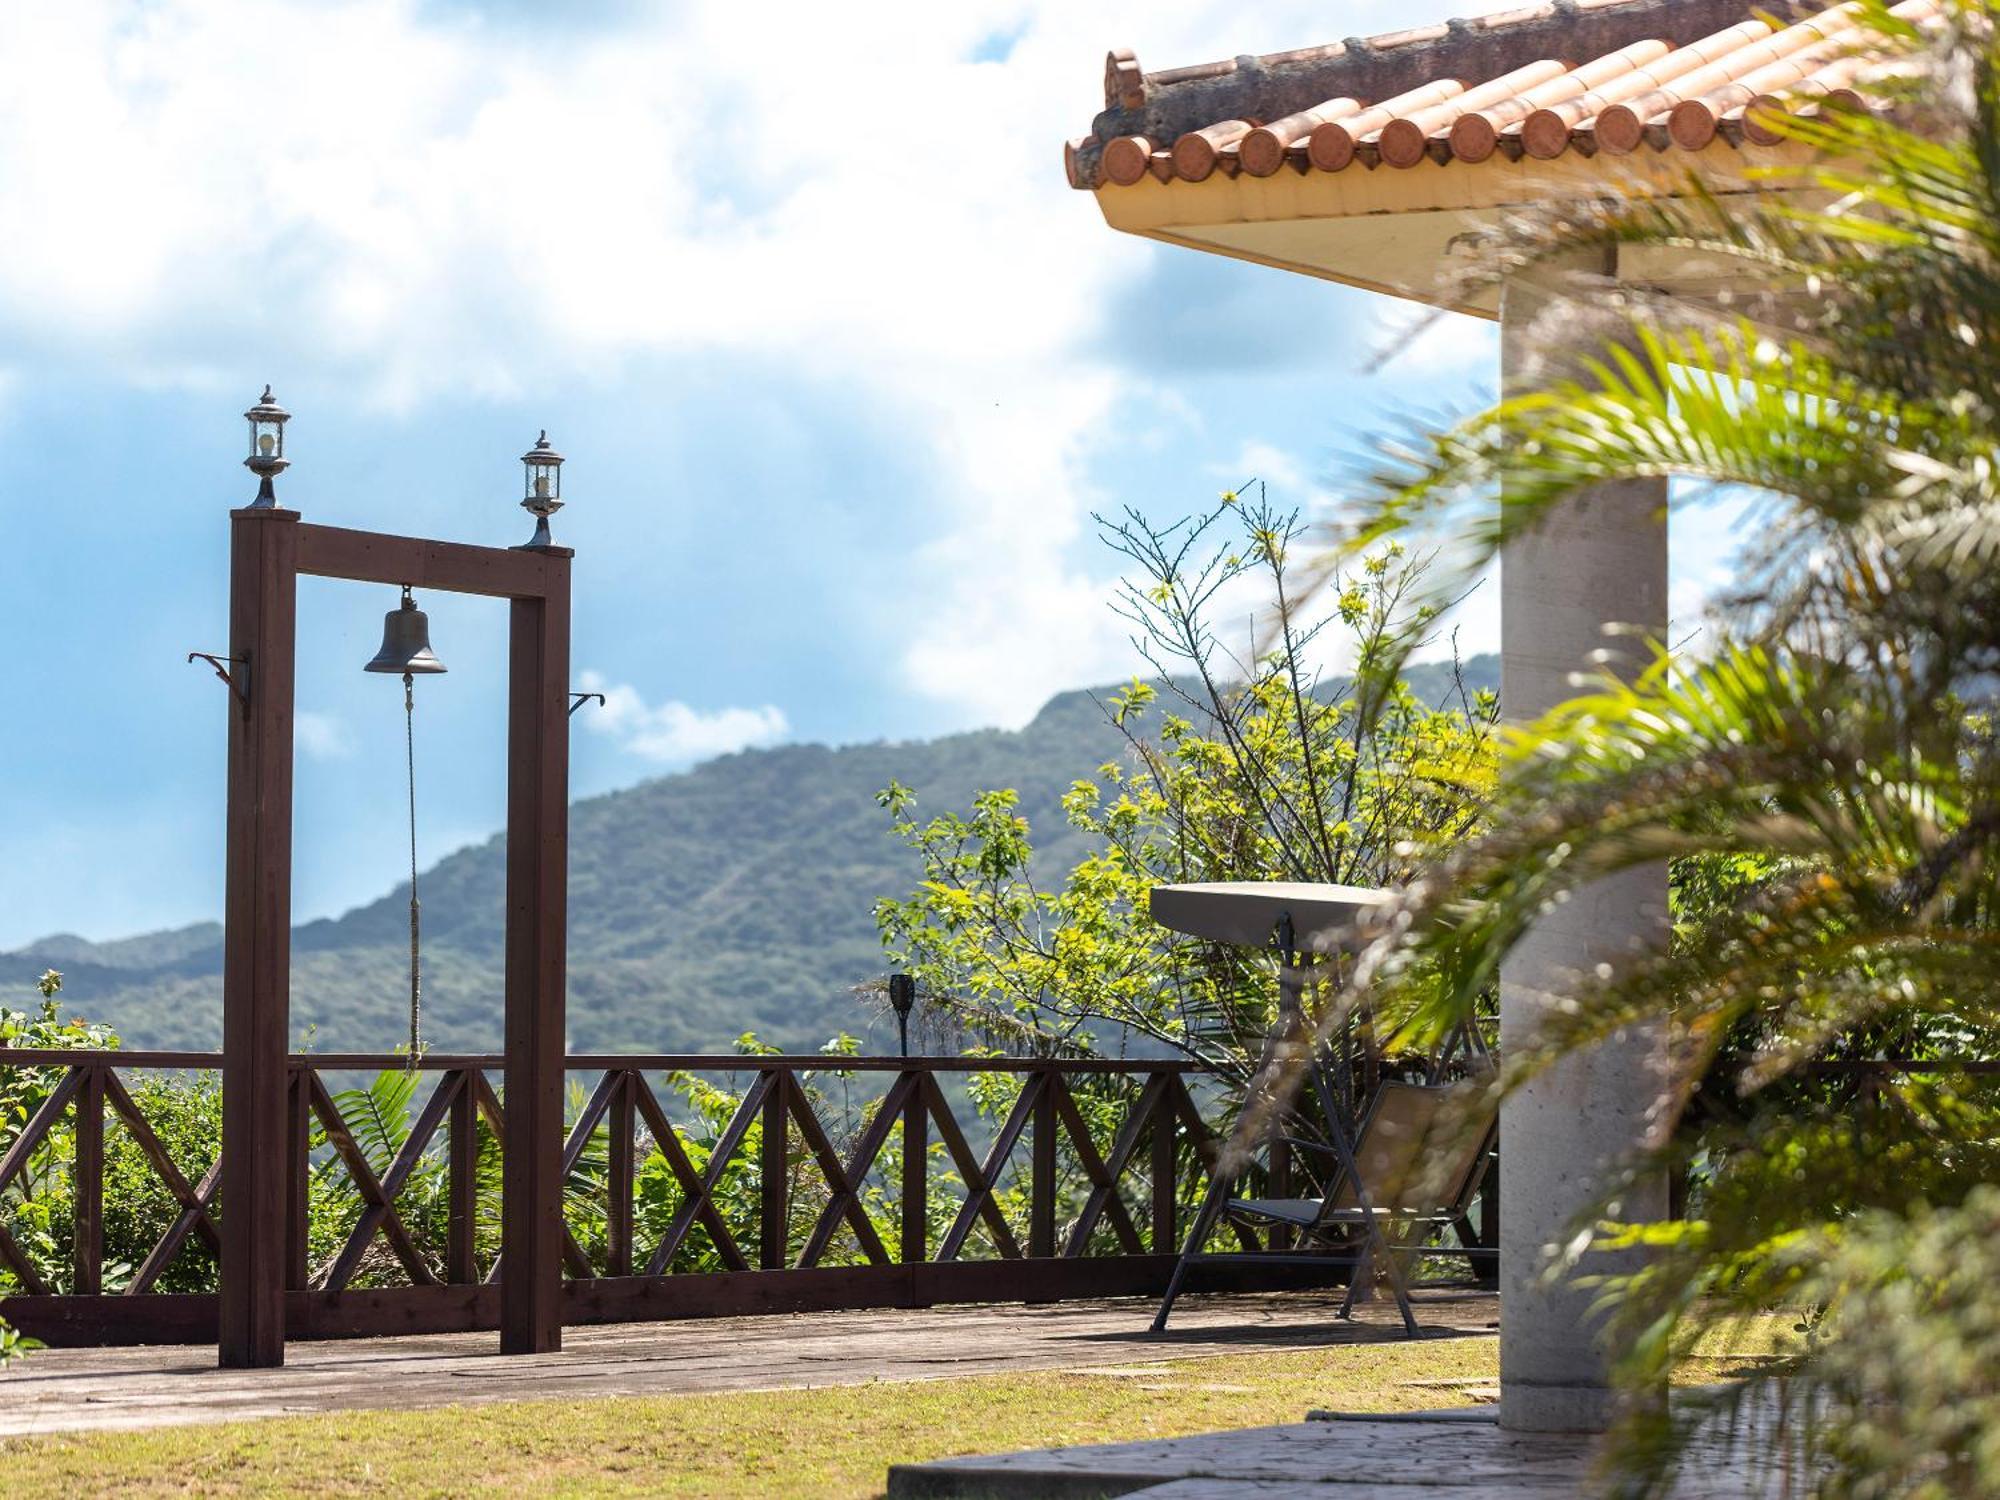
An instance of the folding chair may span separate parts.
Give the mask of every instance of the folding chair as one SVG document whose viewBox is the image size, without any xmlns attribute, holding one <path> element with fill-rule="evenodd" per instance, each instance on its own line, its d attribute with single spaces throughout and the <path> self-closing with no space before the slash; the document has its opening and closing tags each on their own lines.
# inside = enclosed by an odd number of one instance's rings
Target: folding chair
<svg viewBox="0 0 2000 1500">
<path fill-rule="evenodd" d="M 1404 1269 L 1436 1226 L 1457 1226 L 1462 1245 L 1445 1253 L 1492 1259 L 1496 1252 L 1471 1246 L 1466 1215 L 1494 1144 L 1497 1126 L 1484 1080 L 1493 1061 L 1476 1024 L 1461 1025 L 1428 1057 L 1424 1084 L 1381 1080 L 1374 1016 L 1365 1001 L 1356 1015 L 1310 1053 L 1308 1079 L 1326 1126 L 1325 1139 L 1301 1139 L 1304 1113 L 1293 1111 L 1290 1131 L 1275 1126 L 1266 1144 L 1276 1193 L 1263 1199 L 1234 1197 L 1237 1182 L 1220 1174 L 1211 1180 L 1152 1326 L 1161 1331 L 1194 1263 L 1212 1260 L 1297 1263 L 1303 1256 L 1352 1267 L 1341 1315 L 1347 1317 L 1378 1262 L 1394 1290 L 1407 1333 L 1417 1333 Z M 1310 1026 L 1304 1014 L 1305 954 L 1321 960 L 1350 945 L 1361 913 L 1389 898 L 1384 891 L 1302 882 L 1222 882 L 1155 887 L 1148 897 L 1153 918 L 1172 930 L 1235 947 L 1265 946 L 1278 956 L 1278 1025 L 1266 1039 L 1258 1073 L 1265 1076 L 1278 1055 L 1300 1056 Z M 1315 1175 L 1322 1198 L 1285 1198 L 1295 1149 L 1320 1156 L 1326 1169 Z M 1208 1238 L 1226 1221 L 1251 1248 L 1238 1252 L 1206 1252 Z M 1446 1080 L 1455 1069 L 1470 1076 L 1456 1084 Z"/>
<path fill-rule="evenodd" d="M 1408 1263 L 1428 1251 L 1422 1242 L 1434 1229 L 1463 1226 L 1493 1145 L 1497 1121 L 1488 1080 L 1480 1075 L 1450 1083 L 1383 1082 L 1350 1144 L 1324 1065 L 1312 1065 L 1312 1082 L 1327 1116 L 1328 1140 L 1321 1142 L 1285 1135 L 1287 1145 L 1330 1156 L 1337 1171 L 1324 1198 L 1237 1198 L 1234 1179 L 1214 1178 L 1194 1221 L 1152 1327 L 1162 1331 L 1192 1265 L 1211 1262 L 1296 1263 L 1305 1258 L 1352 1268 L 1339 1316 L 1346 1318 L 1377 1263 L 1386 1275 L 1408 1336 L 1419 1333 L 1409 1298 Z M 1266 1236 L 1263 1248 L 1208 1253 L 1205 1243 L 1223 1223 Z M 1274 1249 L 1272 1230 L 1297 1233 L 1296 1248 Z M 1445 1252 L 1470 1259 L 1495 1253 L 1464 1245 Z"/>
</svg>

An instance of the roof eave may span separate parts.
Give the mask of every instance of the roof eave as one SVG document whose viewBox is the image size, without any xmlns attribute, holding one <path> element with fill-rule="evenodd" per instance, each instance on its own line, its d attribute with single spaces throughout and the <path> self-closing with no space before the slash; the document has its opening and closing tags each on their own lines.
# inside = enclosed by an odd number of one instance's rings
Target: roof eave
<svg viewBox="0 0 2000 1500">
<path fill-rule="evenodd" d="M 1102 186 L 1102 150 L 1111 140 L 1134 135 L 1169 144 L 1188 132 L 1231 118 L 1275 118 L 1345 96 L 1384 100 L 1430 78 L 1493 78 L 1543 57 L 1579 60 L 1655 37 L 1680 44 L 1759 13 L 1818 10 L 1820 5 L 1751 0 L 1552 0 L 1519 10 L 1261 57 L 1254 56 L 1146 74 L 1128 52 L 1112 52 L 1106 63 L 1106 108 L 1096 116 L 1090 134 L 1070 142 L 1064 155 L 1071 185 L 1090 190 Z"/>
<path fill-rule="evenodd" d="M 1481 316 L 1495 315 L 1489 297 L 1466 298 L 1466 264 L 1459 252 L 1477 232 L 1546 205 L 1611 192 L 1653 195 L 1686 193 L 1696 182 L 1710 194 L 1769 192 L 1824 161 L 1803 145 L 1737 146 L 1718 140 L 1699 152 L 1642 150 L 1623 157 L 1571 153 L 1549 160 L 1424 163 L 1409 169 L 1356 167 L 1340 172 L 1283 172 L 1268 178 L 1215 175 L 1202 182 L 1149 179 L 1130 186 L 1104 185 L 1093 194 L 1108 225 L 1120 231 Z"/>
</svg>

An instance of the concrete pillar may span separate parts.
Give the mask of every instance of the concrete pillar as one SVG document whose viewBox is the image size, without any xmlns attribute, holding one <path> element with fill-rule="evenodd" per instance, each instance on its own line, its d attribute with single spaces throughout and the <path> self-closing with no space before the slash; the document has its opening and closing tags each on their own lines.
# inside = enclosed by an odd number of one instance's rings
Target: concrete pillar
<svg viewBox="0 0 2000 1500">
<path fill-rule="evenodd" d="M 1563 1241 L 1594 1198 L 1605 1166 L 1640 1142 L 1663 1087 L 1663 1050 L 1656 1032 L 1614 1038 L 1546 1073 L 1506 1101 L 1501 1114 L 1501 1424 L 1519 1430 L 1597 1430 L 1613 1414 L 1606 1350 L 1591 1323 L 1592 1293 L 1546 1279 L 1547 1248 Z M 1661 638 L 1667 627 L 1668 572 L 1665 480 L 1632 480 L 1592 486 L 1565 500 L 1535 533 L 1510 544 L 1502 556 L 1502 709 L 1511 721 L 1530 719 L 1570 695 L 1570 677 L 1608 649 L 1621 671 L 1644 661 L 1643 640 L 1608 634 L 1605 627 L 1622 624 Z M 1595 883 L 1537 922 L 1501 969 L 1502 1052 L 1525 1045 L 1545 1011 L 1597 965 L 1666 939 L 1667 889 L 1664 867 L 1649 867 Z M 1605 328 L 1564 309 L 1576 271 L 1612 272 L 1611 251 L 1602 262 L 1524 273 L 1503 290 L 1501 321 L 1503 389 L 1515 394 L 1576 372 L 1576 362 L 1605 348 Z M 1664 1177 L 1622 1200 L 1622 1216 L 1644 1220 L 1667 1216 Z"/>
</svg>

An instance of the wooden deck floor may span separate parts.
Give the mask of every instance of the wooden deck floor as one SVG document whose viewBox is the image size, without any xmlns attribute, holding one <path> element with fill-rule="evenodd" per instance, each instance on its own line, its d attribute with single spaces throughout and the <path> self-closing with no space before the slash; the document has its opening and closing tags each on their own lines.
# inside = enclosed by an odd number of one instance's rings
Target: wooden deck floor
<svg viewBox="0 0 2000 1500">
<path fill-rule="evenodd" d="M 1039 1369 L 1082 1369 L 1249 1349 L 1302 1350 L 1401 1337 L 1392 1306 L 1364 1305 L 1353 1324 L 1334 1320 L 1335 1296 L 1292 1294 L 1186 1298 L 1164 1335 L 1149 1332 L 1152 1302 L 1126 1299 L 1027 1306 L 1012 1304 L 907 1311 L 867 1311 L 570 1328 L 559 1355 L 501 1357 L 495 1335 L 452 1335 L 293 1344 L 283 1370 L 217 1370 L 210 1347 L 44 1351 L 0 1374 L 0 1437 L 233 1420 L 371 1407 L 413 1408 L 514 1400 L 807 1387 Z M 1497 1328 L 1497 1303 L 1489 1294 L 1428 1294 L 1419 1317 L 1432 1336 L 1487 1334 Z"/>
</svg>

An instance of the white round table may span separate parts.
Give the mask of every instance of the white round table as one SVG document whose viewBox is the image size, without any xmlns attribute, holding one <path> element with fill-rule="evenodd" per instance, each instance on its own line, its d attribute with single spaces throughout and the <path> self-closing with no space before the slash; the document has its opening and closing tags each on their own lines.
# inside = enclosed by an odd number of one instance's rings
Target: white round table
<svg viewBox="0 0 2000 1500">
<path fill-rule="evenodd" d="M 1270 948 L 1282 918 L 1291 918 L 1294 952 L 1329 953 L 1350 945 L 1358 918 L 1369 909 L 1389 902 L 1392 894 L 1386 890 L 1307 882 L 1223 882 L 1157 886 L 1149 893 L 1152 919 L 1175 931 L 1233 945 Z"/>
</svg>

